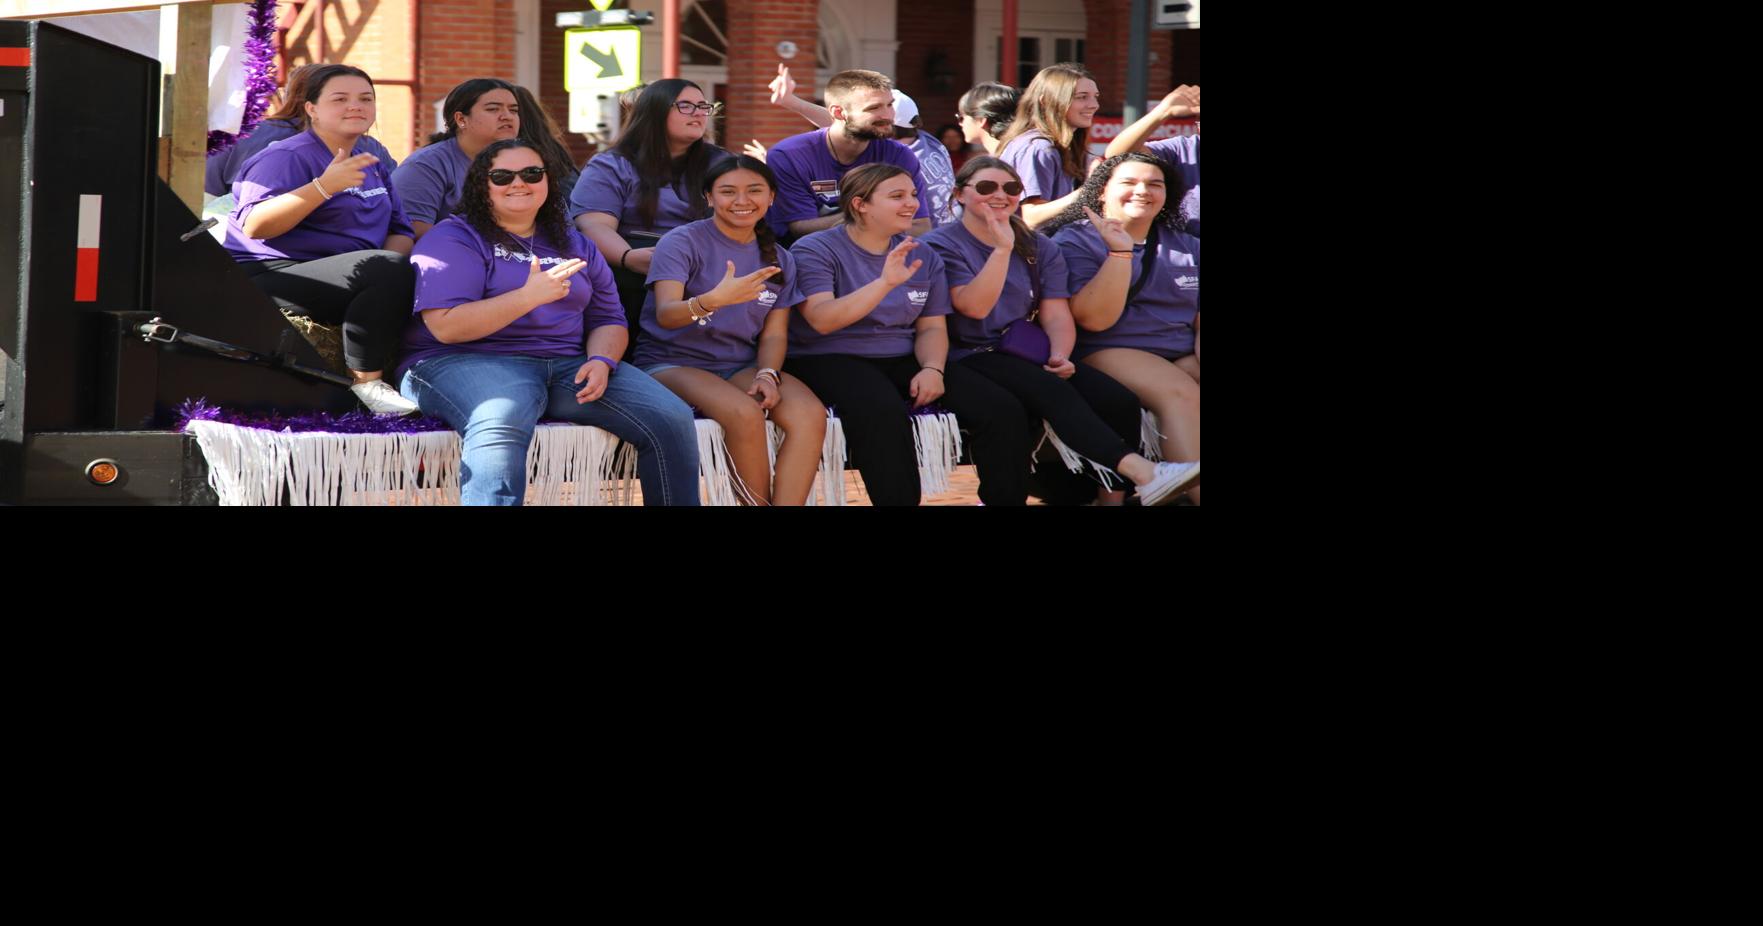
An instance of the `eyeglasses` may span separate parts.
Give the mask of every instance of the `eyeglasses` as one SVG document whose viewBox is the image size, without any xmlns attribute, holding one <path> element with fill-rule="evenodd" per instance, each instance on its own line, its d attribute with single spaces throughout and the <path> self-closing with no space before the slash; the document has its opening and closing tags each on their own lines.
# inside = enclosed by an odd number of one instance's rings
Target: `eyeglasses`
<svg viewBox="0 0 1763 926">
<path fill-rule="evenodd" d="M 544 178 L 546 174 L 546 168 L 539 166 L 533 166 L 516 171 L 505 169 L 491 169 L 488 173 L 488 177 L 491 183 L 496 186 L 509 186 L 517 175 L 527 184 L 535 184 Z"/>
<path fill-rule="evenodd" d="M 725 105 L 720 101 L 713 103 L 694 103 L 682 101 L 676 101 L 672 106 L 683 115 L 707 115 L 720 113 Z"/>
<path fill-rule="evenodd" d="M 999 183 L 989 180 L 983 180 L 973 183 L 973 189 L 980 195 L 990 195 L 1000 187 Z M 1007 195 L 1014 196 L 1021 194 L 1024 188 L 1020 182 L 1014 181 L 1008 181 L 1000 185 Z"/>
</svg>

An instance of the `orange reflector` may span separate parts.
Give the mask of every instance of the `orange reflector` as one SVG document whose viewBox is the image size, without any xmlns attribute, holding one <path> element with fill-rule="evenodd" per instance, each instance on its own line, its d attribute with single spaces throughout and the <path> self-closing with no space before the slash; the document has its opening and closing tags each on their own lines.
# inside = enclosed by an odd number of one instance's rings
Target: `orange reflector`
<svg viewBox="0 0 1763 926">
<path fill-rule="evenodd" d="M 108 485 L 114 483 L 120 475 L 120 468 L 112 461 L 101 460 L 92 462 L 87 468 L 86 475 L 94 483 L 98 485 Z"/>
</svg>

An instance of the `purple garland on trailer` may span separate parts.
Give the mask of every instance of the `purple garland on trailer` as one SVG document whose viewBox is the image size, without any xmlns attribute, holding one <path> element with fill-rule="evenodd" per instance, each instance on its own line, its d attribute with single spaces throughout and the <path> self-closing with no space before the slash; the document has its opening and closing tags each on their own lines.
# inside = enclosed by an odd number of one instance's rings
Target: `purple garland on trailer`
<svg viewBox="0 0 1763 926">
<path fill-rule="evenodd" d="M 240 131 L 237 135 L 217 130 L 208 133 L 207 150 L 210 155 L 227 149 L 252 132 L 261 120 L 277 87 L 274 41 L 278 0 L 251 0 L 247 20 L 247 38 L 243 46 L 245 53 L 244 69 L 247 76 L 245 106 Z"/>
</svg>

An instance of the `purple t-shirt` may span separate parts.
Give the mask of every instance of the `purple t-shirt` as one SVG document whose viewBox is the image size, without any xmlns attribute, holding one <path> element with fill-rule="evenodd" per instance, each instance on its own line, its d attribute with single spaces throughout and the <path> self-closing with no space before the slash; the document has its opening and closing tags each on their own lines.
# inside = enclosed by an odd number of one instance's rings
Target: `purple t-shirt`
<svg viewBox="0 0 1763 926">
<path fill-rule="evenodd" d="M 890 139 L 873 140 L 852 164 L 842 164 L 832 156 L 826 137 L 826 128 L 783 139 L 768 152 L 766 162 L 778 180 L 777 198 L 767 215 L 771 226 L 780 236 L 788 233 L 788 223 L 839 213 L 838 183 L 845 173 L 858 166 L 873 163 L 895 164 L 910 171 L 919 203 L 916 217 L 929 217 L 929 198 L 919 163 L 908 147 Z"/>
<path fill-rule="evenodd" d="M 225 150 L 211 154 L 206 161 L 204 191 L 211 196 L 227 195 L 248 159 L 272 144 L 302 133 L 302 129 L 291 120 L 273 119 L 263 121 L 250 133 Z M 389 172 L 396 170 L 397 162 L 380 142 L 370 136 L 363 136 L 361 140 L 364 150 L 379 157 L 381 165 Z"/>
<path fill-rule="evenodd" d="M 256 205 L 310 184 L 327 169 L 336 157 L 315 134 L 307 132 L 270 146 L 248 159 L 233 187 L 236 206 L 228 218 L 224 245 L 237 262 L 245 263 L 277 259 L 308 261 L 351 252 L 383 248 L 388 235 L 414 236 L 384 162 L 367 167 L 362 185 L 334 192 L 290 231 L 271 239 L 255 239 L 246 235 L 242 226 Z M 364 135 L 349 154 L 370 153 Z"/>
<path fill-rule="evenodd" d="M 1065 173 L 1062 155 L 1049 137 L 1037 130 L 1030 130 L 1015 139 L 998 154 L 999 158 L 1009 164 L 1019 175 L 1024 186 L 1023 199 L 1037 197 L 1050 202 L 1068 195 L 1075 188 L 1074 179 Z"/>
<path fill-rule="evenodd" d="M 1200 178 L 1200 136 L 1178 136 L 1151 142 L 1146 146 L 1148 152 L 1175 165 L 1183 177 L 1187 190 L 1180 204 L 1180 212 L 1184 216 L 1187 231 L 1198 238 L 1200 224 L 1199 192 Z"/>
<path fill-rule="evenodd" d="M 464 178 L 472 160 L 465 156 L 455 138 L 448 138 L 415 150 L 391 176 L 411 220 L 434 224 L 451 215 L 462 191 Z"/>
<path fill-rule="evenodd" d="M 799 312 L 790 318 L 789 353 L 801 356 L 841 354 L 880 358 L 897 357 L 912 354 L 918 316 L 945 316 L 952 312 L 948 297 L 948 284 L 942 260 L 933 249 L 922 245 L 909 253 L 907 263 L 923 259 L 923 265 L 907 282 L 891 289 L 868 315 L 828 335 L 816 332 Z M 804 298 L 820 293 L 830 293 L 840 298 L 880 278 L 887 254 L 872 254 L 855 244 L 842 225 L 804 236 L 790 249 L 801 277 L 798 288 Z M 890 239 L 887 248 L 890 252 L 906 236 L 898 235 Z"/>
<path fill-rule="evenodd" d="M 1034 234 L 1033 238 L 1037 249 L 1037 262 L 1041 271 L 1041 291 L 1035 292 L 1033 271 L 1022 258 L 1012 253 L 1003 289 L 988 317 L 978 320 L 955 311 L 949 321 L 952 346 L 963 349 L 957 359 L 977 349 L 995 347 L 1004 329 L 1027 315 L 1040 298 L 1068 298 L 1066 264 L 1059 246 L 1044 235 Z M 992 252 L 992 246 L 982 242 L 960 222 L 933 230 L 921 240 L 943 258 L 949 289 L 968 285 L 984 267 Z"/>
<path fill-rule="evenodd" d="M 632 359 L 642 368 L 664 363 L 719 370 L 744 368 L 757 358 L 756 341 L 770 313 L 788 310 L 801 301 L 794 258 L 783 247 L 776 248 L 777 264 L 783 272 L 766 280 L 765 289 L 754 301 L 717 308 L 705 325 L 694 323 L 668 331 L 658 323 L 654 284 L 662 279 L 682 282 L 686 296 L 700 295 L 713 289 L 727 274 L 727 261 L 734 261 L 736 276 L 752 273 L 765 265 L 757 242 L 737 243 L 723 234 L 711 218 L 680 226 L 666 234 L 656 247 L 647 280 L 649 286 L 640 322 L 643 334 Z"/>
<path fill-rule="evenodd" d="M 502 242 L 489 242 L 460 216 L 444 219 L 417 243 L 410 258 L 416 275 L 413 315 L 403 334 L 403 359 L 395 379 L 419 361 L 447 353 L 473 351 L 541 357 L 568 357 L 584 354 L 587 330 L 609 324 L 627 326 L 610 270 L 603 257 L 579 232 L 571 228 L 567 253 L 552 246 L 541 231 L 533 240 L 531 250 L 543 268 L 579 256 L 588 265 L 570 278 L 571 286 L 565 298 L 538 307 L 486 337 L 466 343 L 442 344 L 430 331 L 420 315 L 423 311 L 457 306 L 498 296 L 525 286 L 529 273 L 529 259 L 524 240 L 511 247 Z"/>
<path fill-rule="evenodd" d="M 1137 348 L 1171 360 L 1194 352 L 1194 320 L 1200 309 L 1199 268 L 1200 239 L 1164 228 L 1153 228 L 1153 276 L 1126 307 L 1115 325 L 1103 332 L 1089 332 L 1079 326 L 1075 358 L 1103 348 Z M 1054 237 L 1066 257 L 1071 291 L 1079 291 L 1096 275 L 1107 254 L 1107 245 L 1087 220 L 1061 229 Z M 1129 287 L 1139 279 L 1144 263 L 1144 246 L 1135 246 Z"/>
<path fill-rule="evenodd" d="M 708 213 L 701 196 L 697 202 L 688 202 L 684 183 L 659 187 L 655 214 L 653 222 L 643 222 L 640 212 L 640 178 L 636 167 L 622 155 L 613 150 L 595 156 L 584 168 L 570 194 L 568 211 L 571 222 L 584 212 L 600 212 L 618 217 L 620 234 L 638 231 L 661 233 L 694 221 Z M 719 147 L 705 143 L 710 150 L 709 165 L 732 155 Z"/>
</svg>

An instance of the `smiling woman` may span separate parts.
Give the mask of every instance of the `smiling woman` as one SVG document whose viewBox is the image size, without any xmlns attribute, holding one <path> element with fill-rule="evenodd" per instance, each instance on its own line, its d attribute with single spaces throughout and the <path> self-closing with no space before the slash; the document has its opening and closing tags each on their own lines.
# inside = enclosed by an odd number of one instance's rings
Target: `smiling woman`
<svg viewBox="0 0 1763 926">
<path fill-rule="evenodd" d="M 600 254 L 565 220 L 564 194 L 549 181 L 562 168 L 522 139 L 494 141 L 477 155 L 466 174 L 459 211 L 441 222 L 416 247 L 413 257 L 417 278 L 413 317 L 405 327 L 406 356 L 400 368 L 403 393 L 427 412 L 445 420 L 462 434 L 461 502 L 470 505 L 521 505 L 525 496 L 527 452 L 539 417 L 601 427 L 635 446 L 646 505 L 694 505 L 698 503 L 696 434 L 689 407 L 634 365 L 619 362 L 628 342 L 623 312 L 613 298 L 610 271 Z"/>
<path fill-rule="evenodd" d="M 265 149 L 246 161 L 233 187 L 236 206 L 228 220 L 225 246 L 255 282 L 288 313 L 343 327 L 345 361 L 354 375 L 356 395 L 376 414 L 407 414 L 416 408 L 381 380 L 383 369 L 392 360 L 398 330 L 411 299 L 411 273 L 406 257 L 412 247 L 412 230 L 386 169 L 363 141 L 377 113 L 373 83 L 363 70 L 343 65 L 324 65 L 309 75 L 303 107 L 308 131 Z"/>
</svg>

